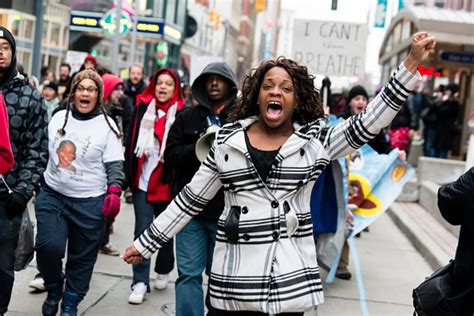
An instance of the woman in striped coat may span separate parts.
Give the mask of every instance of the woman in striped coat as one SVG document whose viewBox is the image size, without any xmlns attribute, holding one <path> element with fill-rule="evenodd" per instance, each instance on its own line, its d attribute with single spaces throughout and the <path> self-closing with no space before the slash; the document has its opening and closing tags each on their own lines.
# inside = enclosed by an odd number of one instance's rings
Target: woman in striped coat
<svg viewBox="0 0 474 316">
<path fill-rule="evenodd" d="M 218 310 L 218 315 L 253 315 L 286 313 L 299 316 L 323 302 L 323 294 L 313 239 L 309 200 L 313 184 L 330 161 L 356 150 L 389 124 L 403 104 L 420 77 L 416 69 L 435 45 L 434 38 L 423 32 L 414 35 L 410 54 L 392 77 L 381 94 L 376 97 L 365 111 L 332 128 L 326 127 L 321 119 L 323 114 L 318 93 L 306 68 L 288 59 L 281 58 L 265 62 L 244 81 L 242 95 L 232 116 L 235 121 L 220 129 L 208 156 L 193 179 L 170 205 L 126 251 L 123 257 L 126 262 L 133 263 L 149 257 L 176 234 L 192 217 L 198 215 L 221 186 L 225 190 L 225 207 L 218 223 L 218 231 L 209 285 L 211 305 Z"/>
</svg>

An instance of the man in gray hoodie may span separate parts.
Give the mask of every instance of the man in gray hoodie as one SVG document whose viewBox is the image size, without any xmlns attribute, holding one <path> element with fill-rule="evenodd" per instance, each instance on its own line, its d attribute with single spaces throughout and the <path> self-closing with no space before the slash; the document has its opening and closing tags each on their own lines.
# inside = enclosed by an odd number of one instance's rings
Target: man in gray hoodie
<svg viewBox="0 0 474 316">
<path fill-rule="evenodd" d="M 176 196 L 192 178 L 201 164 L 195 152 L 196 142 L 206 131 L 209 126 L 213 124 L 221 126 L 227 122 L 227 115 L 234 104 L 237 93 L 237 79 L 231 68 L 226 63 L 210 63 L 195 80 L 192 86 L 192 94 L 199 104 L 185 109 L 178 114 L 169 134 L 165 154 L 165 160 L 166 168 L 173 168 L 173 175 L 171 182 L 172 195 Z M 176 282 L 176 316 L 204 316 L 204 311 L 202 283 L 202 271 L 209 273 L 211 267 L 217 227 L 217 221 L 224 208 L 224 196 L 222 188 L 209 203 L 202 214 L 192 220 L 176 235 L 176 257 L 179 277 Z M 208 309 L 212 310 L 207 297 L 206 301 Z"/>
</svg>

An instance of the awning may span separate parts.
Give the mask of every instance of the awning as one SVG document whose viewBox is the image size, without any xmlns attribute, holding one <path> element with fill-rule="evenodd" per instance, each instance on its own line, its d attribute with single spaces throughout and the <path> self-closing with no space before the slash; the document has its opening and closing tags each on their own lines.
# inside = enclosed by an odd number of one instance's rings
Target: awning
<svg viewBox="0 0 474 316">
<path fill-rule="evenodd" d="M 397 39 L 392 45 L 388 42 L 394 34 L 395 29 L 403 22 L 405 26 L 408 20 L 412 25 L 410 34 L 402 33 L 410 36 L 416 32 L 421 31 L 426 31 L 434 35 L 436 39 L 438 47 L 444 44 L 463 46 L 470 46 L 474 48 L 474 12 L 462 11 L 458 10 L 442 9 L 435 7 L 428 7 L 416 6 L 414 7 L 406 7 L 399 12 L 392 20 L 391 24 L 386 33 L 379 53 L 379 62 L 384 63 L 394 55 L 403 50 L 408 49 L 411 44 L 410 38 L 403 38 Z"/>
</svg>

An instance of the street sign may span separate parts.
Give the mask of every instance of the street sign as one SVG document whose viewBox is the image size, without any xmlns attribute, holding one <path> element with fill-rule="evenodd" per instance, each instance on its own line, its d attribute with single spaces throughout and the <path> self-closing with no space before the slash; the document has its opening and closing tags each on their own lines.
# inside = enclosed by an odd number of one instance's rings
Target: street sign
<svg viewBox="0 0 474 316">
<path fill-rule="evenodd" d="M 110 10 L 105 13 L 100 21 L 100 24 L 106 33 L 112 36 L 115 34 L 116 24 L 116 8 Z M 122 10 L 120 20 L 120 28 L 119 30 L 120 36 L 125 36 L 128 31 L 132 28 L 133 24 L 130 17 L 128 13 Z"/>
<path fill-rule="evenodd" d="M 385 26 L 385 22 L 387 11 L 387 0 L 378 0 L 378 1 L 375 13 L 375 20 L 374 27 L 380 28 L 384 28 Z"/>
<path fill-rule="evenodd" d="M 342 76 L 357 77 L 363 75 L 365 70 L 365 54 L 368 31 L 366 24 L 361 24 L 327 21 L 305 20 L 295 20 L 294 25 L 293 59 L 298 62 L 308 67 L 310 73 L 328 76 Z"/>
</svg>

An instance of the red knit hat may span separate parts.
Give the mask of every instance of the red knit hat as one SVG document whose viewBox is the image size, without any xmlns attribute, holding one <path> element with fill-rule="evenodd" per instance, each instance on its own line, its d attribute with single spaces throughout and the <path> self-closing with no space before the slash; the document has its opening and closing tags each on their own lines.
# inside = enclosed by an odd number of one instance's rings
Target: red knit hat
<svg viewBox="0 0 474 316">
<path fill-rule="evenodd" d="M 95 57 L 91 54 L 89 53 L 85 58 L 84 62 L 85 64 L 88 60 L 89 61 L 93 62 L 94 65 L 97 66 L 97 61 Z"/>
</svg>

